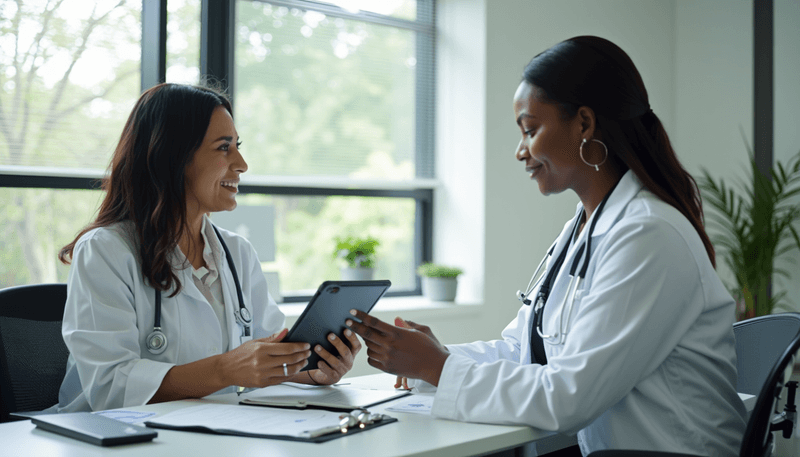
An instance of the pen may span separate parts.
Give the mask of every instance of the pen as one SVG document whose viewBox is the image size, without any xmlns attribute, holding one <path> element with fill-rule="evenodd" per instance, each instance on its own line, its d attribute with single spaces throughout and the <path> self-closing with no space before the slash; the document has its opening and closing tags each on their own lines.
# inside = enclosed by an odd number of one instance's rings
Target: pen
<svg viewBox="0 0 800 457">
<path fill-rule="evenodd" d="M 321 436 L 338 431 L 340 431 L 345 434 L 347 430 L 345 427 L 344 429 L 338 425 L 333 426 L 325 427 L 315 430 L 308 431 L 304 432 L 308 438 L 315 438 Z"/>
<path fill-rule="evenodd" d="M 250 388 L 238 386 L 236 386 L 236 390 L 237 396 L 241 395 L 241 394 L 250 392 L 257 389 L 258 388 Z"/>
</svg>

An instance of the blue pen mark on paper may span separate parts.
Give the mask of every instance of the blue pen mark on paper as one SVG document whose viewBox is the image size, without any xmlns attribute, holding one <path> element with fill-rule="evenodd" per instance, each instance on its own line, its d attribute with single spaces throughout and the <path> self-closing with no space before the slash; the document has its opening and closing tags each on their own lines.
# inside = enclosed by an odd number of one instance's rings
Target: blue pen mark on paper
<svg viewBox="0 0 800 457">
<path fill-rule="evenodd" d="M 412 395 L 403 398 L 385 409 L 388 411 L 424 414 L 429 414 L 431 413 L 434 396 L 424 395 Z"/>
<path fill-rule="evenodd" d="M 295 423 L 299 423 L 304 422 L 307 420 L 305 419 L 297 419 L 296 418 Z"/>
</svg>

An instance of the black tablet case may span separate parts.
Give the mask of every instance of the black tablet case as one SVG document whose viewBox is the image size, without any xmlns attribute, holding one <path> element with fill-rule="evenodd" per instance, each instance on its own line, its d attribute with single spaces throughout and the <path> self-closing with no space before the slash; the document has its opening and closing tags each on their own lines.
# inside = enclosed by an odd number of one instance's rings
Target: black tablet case
<svg viewBox="0 0 800 457">
<path fill-rule="evenodd" d="M 31 421 L 39 428 L 100 446 L 108 446 L 133 443 L 153 440 L 158 434 L 157 432 L 138 425 L 129 424 L 100 415 L 87 412 L 51 414 L 32 416 Z"/>
<path fill-rule="evenodd" d="M 348 319 L 359 321 L 348 312 L 352 309 L 357 309 L 368 313 L 391 285 L 390 280 L 369 280 L 367 281 L 326 281 L 321 284 L 305 309 L 283 341 L 292 342 L 306 342 L 311 344 L 312 352 L 307 364 L 301 371 L 316 369 L 318 361 L 322 358 L 312 349 L 318 344 L 334 355 L 339 354 L 332 343 L 326 338 L 331 332 L 342 338 L 346 327 L 344 322 Z"/>
</svg>

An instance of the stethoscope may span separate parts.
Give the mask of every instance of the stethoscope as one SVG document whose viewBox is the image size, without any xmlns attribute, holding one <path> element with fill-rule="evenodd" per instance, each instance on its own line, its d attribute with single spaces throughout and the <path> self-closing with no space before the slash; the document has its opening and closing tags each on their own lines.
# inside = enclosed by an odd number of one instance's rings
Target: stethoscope
<svg viewBox="0 0 800 457">
<path fill-rule="evenodd" d="M 217 227 L 212 225 L 225 253 L 226 259 L 232 274 L 237 293 L 239 304 L 239 309 L 234 313 L 236 321 L 243 326 L 242 341 L 244 341 L 251 338 L 251 329 L 252 317 L 249 311 L 244 304 L 242 291 L 238 276 L 230 252 Z M 147 336 L 146 343 L 147 349 L 153 354 L 157 355 L 162 353 L 166 350 L 168 343 L 166 334 L 162 331 L 161 324 L 161 292 L 156 289 L 155 300 L 155 308 L 154 327 L 152 332 Z"/>
<path fill-rule="evenodd" d="M 565 261 L 571 242 L 575 237 L 582 218 L 577 216 L 570 236 L 558 257 L 548 270 L 546 276 L 542 273 L 542 269 L 555 250 L 556 243 L 553 244 L 536 269 L 524 293 L 518 290 L 516 294 L 518 299 L 525 305 L 531 305 L 530 295 L 544 278 L 537 294 L 534 306 L 534 327 L 542 340 L 555 345 L 563 345 L 569 330 L 570 319 L 577 291 L 585 277 L 590 260 L 591 250 L 591 239 L 595 226 L 608 199 L 616 186 L 616 183 L 606 195 L 596 210 L 591 223 L 584 243 L 578 247 L 569 272 L 569 281 L 567 287 L 567 292 L 562 300 L 558 326 L 558 331 L 552 334 L 544 334 L 542 324 L 544 309 L 557 273 Z M 586 253 L 581 270 L 577 269 L 584 252 Z M 565 311 L 567 316 L 565 321 Z"/>
</svg>

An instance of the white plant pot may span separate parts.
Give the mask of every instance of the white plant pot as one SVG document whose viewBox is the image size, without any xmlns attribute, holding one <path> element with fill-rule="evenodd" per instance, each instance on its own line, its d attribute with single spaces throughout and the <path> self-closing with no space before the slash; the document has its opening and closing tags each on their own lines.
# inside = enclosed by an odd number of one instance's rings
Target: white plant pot
<svg viewBox="0 0 800 457">
<path fill-rule="evenodd" d="M 374 273 L 374 268 L 354 268 L 344 267 L 340 269 L 341 279 L 344 280 L 372 280 Z"/>
<path fill-rule="evenodd" d="M 422 291 L 425 296 L 432 301 L 454 301 L 457 290 L 457 278 L 427 277 L 422 277 Z"/>
</svg>

